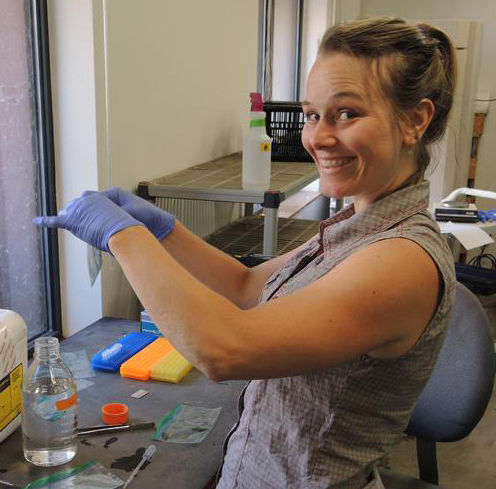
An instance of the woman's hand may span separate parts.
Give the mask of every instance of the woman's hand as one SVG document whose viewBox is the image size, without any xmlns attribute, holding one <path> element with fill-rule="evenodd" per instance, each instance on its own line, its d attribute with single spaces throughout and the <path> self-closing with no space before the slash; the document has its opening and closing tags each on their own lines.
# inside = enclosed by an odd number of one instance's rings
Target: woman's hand
<svg viewBox="0 0 496 489">
<path fill-rule="evenodd" d="M 160 241 L 174 229 L 175 223 L 175 216 L 163 210 L 143 199 L 131 193 L 126 191 L 119 187 L 112 187 L 102 192 L 105 195 L 121 208 L 146 226 L 151 233 Z"/>
<path fill-rule="evenodd" d="M 112 235 L 126 228 L 134 226 L 143 226 L 143 223 L 135 219 L 102 193 L 91 191 L 86 191 L 80 197 L 73 200 L 55 216 L 34 217 L 33 222 L 38 225 L 50 228 L 59 228 L 66 229 L 85 242 L 98 249 L 109 252 L 108 241 Z"/>
</svg>

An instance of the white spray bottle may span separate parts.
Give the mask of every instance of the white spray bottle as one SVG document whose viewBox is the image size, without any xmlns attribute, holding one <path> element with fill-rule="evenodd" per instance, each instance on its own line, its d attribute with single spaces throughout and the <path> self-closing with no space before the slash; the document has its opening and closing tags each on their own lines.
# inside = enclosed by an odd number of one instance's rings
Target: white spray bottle
<svg viewBox="0 0 496 489">
<path fill-rule="evenodd" d="M 260 93 L 250 93 L 251 105 L 250 118 L 251 118 L 249 130 L 244 139 L 242 159 L 242 185 L 244 189 L 253 190 L 267 190 L 270 185 L 271 163 L 271 148 L 272 140 L 266 133 L 265 119 L 266 115 L 263 109 L 262 97 Z"/>
</svg>

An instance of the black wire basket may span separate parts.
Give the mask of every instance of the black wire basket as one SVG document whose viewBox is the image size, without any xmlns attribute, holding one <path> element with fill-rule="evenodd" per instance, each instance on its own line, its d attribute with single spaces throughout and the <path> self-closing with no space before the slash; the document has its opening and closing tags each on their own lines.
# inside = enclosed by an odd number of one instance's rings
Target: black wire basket
<svg viewBox="0 0 496 489">
<path fill-rule="evenodd" d="M 273 139 L 271 157 L 272 161 L 278 161 L 313 162 L 312 158 L 302 145 L 301 140 L 301 136 L 304 123 L 304 115 L 302 109 L 301 104 L 297 102 L 282 102 L 270 101 L 263 104 L 264 110 L 266 113 L 266 129 L 267 135 Z"/>
</svg>

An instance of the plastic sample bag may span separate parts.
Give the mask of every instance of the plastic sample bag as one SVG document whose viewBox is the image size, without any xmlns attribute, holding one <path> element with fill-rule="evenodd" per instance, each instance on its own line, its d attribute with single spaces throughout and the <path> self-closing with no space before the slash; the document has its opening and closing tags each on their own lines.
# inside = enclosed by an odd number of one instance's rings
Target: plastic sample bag
<svg viewBox="0 0 496 489">
<path fill-rule="evenodd" d="M 114 489 L 122 487 L 124 481 L 114 475 L 96 460 L 92 460 L 82 465 L 64 470 L 39 479 L 30 483 L 21 489 Z"/>
<path fill-rule="evenodd" d="M 61 352 L 61 359 L 66 366 L 70 369 L 75 379 L 88 378 L 95 377 L 95 373 L 89 360 L 87 354 L 85 350 L 82 350 L 74 352 Z"/>
<path fill-rule="evenodd" d="M 167 414 L 159 424 L 153 439 L 159 441 L 188 444 L 201 442 L 205 438 L 212 428 L 216 421 L 222 408 L 208 408 L 200 406 L 184 404 L 179 404 Z"/>
</svg>

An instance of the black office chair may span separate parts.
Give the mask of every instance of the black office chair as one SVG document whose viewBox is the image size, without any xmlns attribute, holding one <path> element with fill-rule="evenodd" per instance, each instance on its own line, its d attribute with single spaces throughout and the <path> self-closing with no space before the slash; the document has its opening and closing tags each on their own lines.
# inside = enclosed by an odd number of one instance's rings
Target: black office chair
<svg viewBox="0 0 496 489">
<path fill-rule="evenodd" d="M 386 489 L 438 489 L 438 473 L 436 453 L 436 442 L 451 442 L 461 440 L 469 434 L 482 418 L 492 394 L 495 370 L 495 356 L 493 339 L 485 312 L 477 297 L 460 283 L 456 283 L 456 300 L 452 317 L 436 366 L 414 409 L 406 433 L 416 437 L 417 445 L 417 456 L 420 479 L 405 476 L 386 469 L 379 470 Z"/>
</svg>

